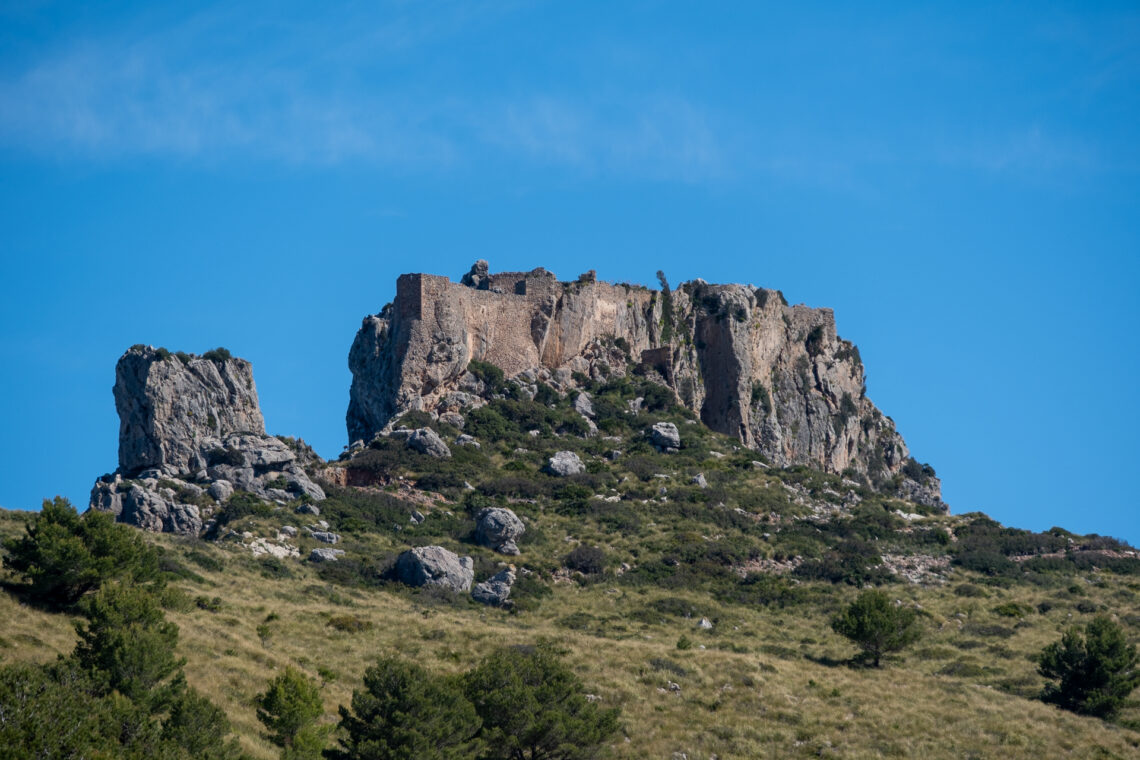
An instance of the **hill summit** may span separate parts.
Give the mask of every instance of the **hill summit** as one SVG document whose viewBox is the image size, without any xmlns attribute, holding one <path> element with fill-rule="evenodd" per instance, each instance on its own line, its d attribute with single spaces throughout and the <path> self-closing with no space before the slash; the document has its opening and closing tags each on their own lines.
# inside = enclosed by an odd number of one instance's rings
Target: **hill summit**
<svg viewBox="0 0 1140 760">
<path fill-rule="evenodd" d="M 535 394 L 540 383 L 561 394 L 582 391 L 589 382 L 637 373 L 662 385 L 712 430 L 733 436 L 777 466 L 802 465 L 870 482 L 876 490 L 944 511 L 939 480 L 932 469 L 913 460 L 895 424 L 867 398 L 863 365 L 856 345 L 838 336 L 832 309 L 789 305 L 780 291 L 738 284 L 716 285 L 697 279 L 671 289 L 662 273 L 660 291 L 637 285 L 599 282 L 592 270 L 567 283 L 541 267 L 527 272 L 490 273 L 487 261 L 479 260 L 458 284 L 443 276 L 405 273 L 397 281 L 395 300 L 363 320 L 348 357 L 353 377 L 347 419 L 349 442 L 365 445 L 407 411 L 460 415 L 485 403 L 484 385 L 470 368 L 471 361 L 491 364 Z"/>
</svg>

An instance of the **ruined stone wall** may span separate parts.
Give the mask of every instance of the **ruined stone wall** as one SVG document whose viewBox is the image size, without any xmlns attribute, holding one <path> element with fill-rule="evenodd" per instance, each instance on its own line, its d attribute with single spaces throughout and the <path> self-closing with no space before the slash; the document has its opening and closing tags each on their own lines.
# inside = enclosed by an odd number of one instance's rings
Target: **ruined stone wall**
<svg viewBox="0 0 1140 760">
<path fill-rule="evenodd" d="M 348 417 L 349 441 L 370 439 L 395 415 L 410 409 L 438 410 L 457 388 L 470 360 L 482 360 L 499 366 L 508 377 L 539 368 L 554 372 L 561 390 L 573 387 L 572 372 L 597 377 L 599 363 L 611 367 L 614 339 L 625 340 L 631 357 L 639 357 L 712 429 L 734 436 L 778 465 L 806 464 L 837 473 L 852 470 L 881 482 L 899 472 L 910 454 L 892 422 L 866 398 L 863 367 L 854 345 L 838 337 L 832 310 L 787 305 L 779 292 L 741 285 L 711 285 L 700 280 L 682 284 L 672 295 L 672 314 L 664 314 L 662 294 L 649 289 L 594 281 L 593 276 L 562 284 L 543 268 L 524 273 L 490 274 L 484 261 L 478 263 L 460 284 L 436 275 L 404 275 L 398 281 L 396 302 L 379 315 L 366 318 L 349 354 L 353 380 Z M 669 340 L 662 340 L 669 322 Z"/>
</svg>

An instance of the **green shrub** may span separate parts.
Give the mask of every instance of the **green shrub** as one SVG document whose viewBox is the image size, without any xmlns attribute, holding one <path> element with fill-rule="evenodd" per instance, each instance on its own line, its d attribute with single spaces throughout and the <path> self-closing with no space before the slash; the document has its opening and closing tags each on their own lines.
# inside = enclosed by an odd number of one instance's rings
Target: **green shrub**
<svg viewBox="0 0 1140 760">
<path fill-rule="evenodd" d="M 225 347 L 218 347 L 202 354 L 201 358 L 207 360 L 220 363 L 225 362 L 233 358 L 230 352 Z"/>
<path fill-rule="evenodd" d="M 169 756 L 186 757 L 204 760 L 237 760 L 245 757 L 241 754 L 236 738 L 225 739 L 231 728 L 224 712 L 207 698 L 189 686 L 179 692 L 173 701 L 169 713 L 162 725 L 161 737 L 164 742 L 180 750 L 182 754 Z M 154 756 L 167 756 L 156 752 Z"/>
<path fill-rule="evenodd" d="M 219 612 L 222 608 L 222 601 L 220 597 L 216 596 L 211 599 L 211 598 L 204 596 L 197 596 L 194 600 L 197 607 L 200 609 L 214 613 Z"/>
<path fill-rule="evenodd" d="M 688 671 L 681 665 L 667 658 L 653 658 L 648 661 L 650 665 L 655 671 L 662 672 L 667 672 L 679 677 L 683 677 L 688 675 Z M 682 647 L 678 646 L 679 650 Z"/>
<path fill-rule="evenodd" d="M 600 574 L 605 570 L 606 558 L 604 551 L 597 547 L 579 545 L 563 558 L 565 566 L 571 570 L 577 571 L 587 575 Z"/>
<path fill-rule="evenodd" d="M 48 758 L 93 757 L 112 757 L 119 746 L 117 729 L 112 718 L 111 705 L 96 694 L 94 685 L 74 660 L 62 660 L 48 665 L 14 664 L 0 668 L 0 747 L 8 747 L 9 757 Z"/>
<path fill-rule="evenodd" d="M 809 356 L 817 356 L 823 351 L 824 337 L 824 330 L 822 325 L 816 325 L 809 333 L 805 341 L 805 348 Z"/>
<path fill-rule="evenodd" d="M 501 391 L 505 383 L 505 376 L 501 368 L 491 363 L 477 360 L 473 360 L 468 363 L 467 371 L 483 382 L 491 393 L 496 393 Z"/>
<path fill-rule="evenodd" d="M 354 615 L 338 615 L 330 618 L 327 623 L 327 626 L 339 631 L 350 633 L 357 633 L 372 629 L 372 623 Z"/>
<path fill-rule="evenodd" d="M 251 516 L 267 517 L 273 513 L 274 506 L 252 493 L 244 490 L 238 490 L 230 498 L 222 508 L 214 515 L 217 526 L 224 526 L 243 517 Z"/>
<path fill-rule="evenodd" d="M 223 570 L 225 566 L 224 560 L 220 558 L 216 557 L 202 551 L 192 550 L 185 555 L 187 559 L 195 563 L 205 570 L 217 572 Z"/>
<path fill-rule="evenodd" d="M 1021 618 L 1034 611 L 1032 607 L 1012 601 L 998 605 L 993 608 L 993 612 L 999 616 Z"/>
<path fill-rule="evenodd" d="M 1126 642 L 1124 629 L 1108 618 L 1101 616 L 1089 622 L 1082 633 L 1078 627 L 1069 628 L 1060 641 L 1047 646 L 1038 657 L 1038 670 L 1042 676 L 1057 683 L 1046 684 L 1040 699 L 1071 711 L 1106 718 L 1115 714 L 1140 681 L 1136 646 Z"/>
<path fill-rule="evenodd" d="M 793 571 L 794 576 L 808 579 L 825 580 L 834 583 L 844 583 L 860 587 L 870 584 L 882 584 L 891 582 L 894 578 L 890 571 L 880 566 L 881 557 L 873 544 L 857 539 L 847 539 L 838 543 L 835 548 L 826 552 L 822 557 L 804 562 Z"/>
<path fill-rule="evenodd" d="M 206 451 L 206 458 L 209 466 L 228 465 L 228 466 L 241 467 L 245 465 L 245 460 L 243 455 L 239 450 L 222 447 L 216 447 Z"/>
</svg>

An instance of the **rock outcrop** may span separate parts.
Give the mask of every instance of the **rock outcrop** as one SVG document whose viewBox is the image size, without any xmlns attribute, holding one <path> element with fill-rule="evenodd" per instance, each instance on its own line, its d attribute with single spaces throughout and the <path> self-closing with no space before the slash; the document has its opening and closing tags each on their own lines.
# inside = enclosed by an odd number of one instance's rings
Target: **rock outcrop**
<svg viewBox="0 0 1140 760">
<path fill-rule="evenodd" d="M 545 469 L 551 474 L 561 477 L 581 474 L 587 470 L 585 466 L 578 454 L 572 451 L 559 451 L 552 455 L 549 459 Z"/>
<path fill-rule="evenodd" d="M 511 509 L 497 507 L 483 508 L 477 516 L 475 537 L 478 544 L 508 555 L 518 555 L 520 552 L 516 543 L 525 531 L 525 525 Z"/>
<path fill-rule="evenodd" d="M 326 497 L 322 488 L 310 479 L 302 465 L 320 460 L 303 442 L 266 435 L 250 363 L 219 349 L 200 356 L 140 345 L 130 348 L 117 362 L 114 395 L 120 422 L 118 471 L 98 479 L 92 490 L 90 507 L 115 514 L 116 519 L 148 530 L 192 534 L 201 532 L 210 513 L 240 490 L 282 503 L 299 499 L 318 502 Z"/>
<path fill-rule="evenodd" d="M 832 310 L 788 305 L 779 291 L 745 285 L 712 285 L 696 279 L 670 291 L 600 282 L 588 275 L 564 284 L 543 268 L 527 272 L 491 273 L 485 262 L 478 262 L 460 283 L 425 273 L 398 277 L 395 300 L 378 314 L 365 318 L 350 350 L 349 365 L 353 375 L 347 419 L 349 442 L 370 440 L 396 416 L 412 409 L 444 414 L 483 404 L 483 384 L 466 369 L 473 359 L 494 364 L 525 390 L 539 379 L 562 393 L 577 389 L 576 374 L 595 379 L 624 375 L 631 367 L 666 386 L 711 429 L 734 436 L 777 466 L 807 465 L 830 472 L 863 475 L 879 487 L 942 509 L 938 478 L 924 473 L 917 481 L 902 472 L 910 453 L 892 421 L 866 397 L 864 369 L 856 346 L 838 336 Z"/>
<path fill-rule="evenodd" d="M 471 589 L 474 577 L 474 565 L 471 557 L 460 557 L 454 553 L 440 546 L 425 546 L 408 550 L 399 555 L 396 564 L 396 574 L 400 581 L 411 586 L 435 585 L 457 593 L 468 593 Z"/>
<path fill-rule="evenodd" d="M 660 451 L 665 452 L 674 452 L 679 450 L 681 445 L 681 439 L 680 434 L 675 424 L 670 422 L 657 422 L 648 432 L 648 436 L 652 445 Z"/>
<path fill-rule="evenodd" d="M 503 606 L 507 604 L 509 595 L 516 580 L 515 569 L 513 565 L 503 569 L 487 580 L 476 585 L 472 592 L 472 598 L 481 603 L 492 606 Z"/>
</svg>

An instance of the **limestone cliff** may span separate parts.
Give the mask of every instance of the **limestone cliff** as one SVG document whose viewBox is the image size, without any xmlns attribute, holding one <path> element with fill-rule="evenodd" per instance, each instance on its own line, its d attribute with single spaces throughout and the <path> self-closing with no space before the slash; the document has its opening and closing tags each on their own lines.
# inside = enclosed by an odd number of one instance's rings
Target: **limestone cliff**
<svg viewBox="0 0 1140 760">
<path fill-rule="evenodd" d="M 266 434 L 250 363 L 219 348 L 200 356 L 139 345 L 129 348 L 117 362 L 114 396 L 120 419 L 119 470 L 98 480 L 92 490 L 90 507 L 113 513 L 117 519 L 150 530 L 194 534 L 202 530 L 210 513 L 240 489 L 282 503 L 300 498 L 322 501 L 325 492 L 309 479 L 301 463 L 315 456 L 303 443 L 287 442 Z"/>
<path fill-rule="evenodd" d="M 117 362 L 114 392 L 116 408 L 120 417 L 119 466 L 128 475 L 150 468 L 168 468 L 175 472 L 193 473 L 206 468 L 208 462 L 202 441 L 220 438 L 232 433 L 246 433 L 265 437 L 265 427 L 249 361 L 223 354 L 212 354 L 207 357 L 182 354 L 185 359 L 160 349 L 135 345 Z"/>
<path fill-rule="evenodd" d="M 914 463 L 892 420 L 880 412 L 866 396 L 862 363 L 856 346 L 838 337 L 832 310 L 788 305 L 779 291 L 740 285 L 713 285 L 697 280 L 659 291 L 633 285 L 598 282 L 591 272 L 565 284 L 545 270 L 492 274 L 482 260 L 457 284 L 442 276 L 409 273 L 397 279 L 396 298 L 377 315 L 366 316 L 350 350 L 349 365 L 353 375 L 347 419 L 349 442 L 368 441 L 398 415 L 412 409 L 445 414 L 480 402 L 477 381 L 465 370 L 472 359 L 497 364 L 507 376 L 540 377 L 560 392 L 575 388 L 577 372 L 595 379 L 624 373 L 633 365 L 666 385 L 713 430 L 735 436 L 778 466 L 807 465 L 835 473 L 857 474 L 884 488 L 942 509 L 938 479 Z"/>
</svg>

